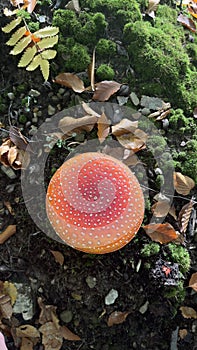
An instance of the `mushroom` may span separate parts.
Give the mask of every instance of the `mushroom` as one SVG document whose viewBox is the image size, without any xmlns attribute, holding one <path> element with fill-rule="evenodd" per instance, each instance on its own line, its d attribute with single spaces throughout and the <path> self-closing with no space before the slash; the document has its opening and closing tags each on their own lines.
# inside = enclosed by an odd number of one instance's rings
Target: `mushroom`
<svg viewBox="0 0 197 350">
<path fill-rule="evenodd" d="M 84 252 L 96 254 L 102 254 L 118 250 L 129 242 L 135 236 L 141 225 L 144 214 L 144 197 L 139 183 L 136 177 L 127 166 L 120 161 L 110 156 L 104 154 L 93 152 L 89 152 L 75 156 L 63 163 L 53 176 L 49 184 L 46 197 L 46 209 L 49 220 L 54 230 L 63 242 L 76 249 Z"/>
</svg>

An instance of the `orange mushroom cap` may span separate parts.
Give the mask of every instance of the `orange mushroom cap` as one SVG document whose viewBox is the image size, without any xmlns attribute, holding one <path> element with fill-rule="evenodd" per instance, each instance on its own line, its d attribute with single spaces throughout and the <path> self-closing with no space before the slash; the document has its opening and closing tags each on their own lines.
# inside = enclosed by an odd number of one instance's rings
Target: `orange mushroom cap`
<svg viewBox="0 0 197 350">
<path fill-rule="evenodd" d="M 120 161 L 110 156 L 104 154 L 93 152 L 83 153 L 68 160 L 56 171 L 51 180 L 48 187 L 46 199 L 46 208 L 48 217 L 51 224 L 57 234 L 65 243 L 74 248 L 86 252 L 96 254 L 102 254 L 118 250 L 125 245 L 135 236 L 141 225 L 144 214 L 144 197 L 139 183 L 136 177 L 127 166 Z"/>
</svg>

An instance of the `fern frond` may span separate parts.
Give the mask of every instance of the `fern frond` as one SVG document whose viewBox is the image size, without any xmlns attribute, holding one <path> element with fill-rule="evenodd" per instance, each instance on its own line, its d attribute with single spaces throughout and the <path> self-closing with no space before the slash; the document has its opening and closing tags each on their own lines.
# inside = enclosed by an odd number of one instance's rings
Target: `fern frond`
<svg viewBox="0 0 197 350">
<path fill-rule="evenodd" d="M 45 81 L 47 81 L 49 76 L 49 64 L 48 60 L 44 59 L 42 59 L 40 63 L 40 68 Z"/>
<path fill-rule="evenodd" d="M 41 54 L 39 54 L 35 56 L 32 61 L 26 68 L 26 70 L 31 71 L 35 70 L 40 64 L 42 59 Z"/>
<path fill-rule="evenodd" d="M 52 36 L 56 35 L 59 31 L 59 28 L 57 27 L 48 26 L 48 27 L 43 28 L 35 32 L 34 35 L 35 36 L 39 38 L 43 38 Z"/>
<path fill-rule="evenodd" d="M 39 49 L 41 50 L 49 48 L 54 46 L 58 41 L 58 35 L 57 35 L 53 37 L 50 37 L 42 39 L 41 40 L 38 44 Z"/>
<path fill-rule="evenodd" d="M 52 50 L 48 49 L 50 50 L 46 50 L 41 53 L 41 55 L 43 59 L 48 59 L 46 60 L 52 59 L 56 56 L 57 52 L 56 50 Z"/>
<path fill-rule="evenodd" d="M 17 18 L 13 20 L 4 27 L 2 29 L 3 32 L 7 33 L 11 32 L 14 28 L 20 24 L 22 20 L 22 17 L 17 17 Z"/>
<path fill-rule="evenodd" d="M 31 37 L 29 34 L 29 36 L 22 38 L 15 46 L 10 52 L 10 54 L 15 55 L 16 55 L 22 52 L 28 45 L 32 40 L 31 41 Z"/>
<path fill-rule="evenodd" d="M 11 36 L 11 38 L 5 43 L 9 46 L 13 46 L 22 38 L 26 31 L 26 27 L 25 26 L 20 28 Z"/>
<path fill-rule="evenodd" d="M 18 64 L 18 67 L 25 67 L 31 62 L 37 51 L 35 44 L 33 47 L 27 48 L 20 60 Z"/>
</svg>

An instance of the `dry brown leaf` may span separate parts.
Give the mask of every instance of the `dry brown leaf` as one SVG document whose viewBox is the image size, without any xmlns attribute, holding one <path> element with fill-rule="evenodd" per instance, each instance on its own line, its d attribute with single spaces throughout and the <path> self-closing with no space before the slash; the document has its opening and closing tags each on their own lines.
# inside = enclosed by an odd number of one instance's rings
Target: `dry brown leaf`
<svg viewBox="0 0 197 350">
<path fill-rule="evenodd" d="M 27 9 L 28 12 L 31 13 L 32 13 L 36 5 L 37 1 L 38 0 L 25 0 L 25 3 L 28 4 Z"/>
<path fill-rule="evenodd" d="M 120 136 L 129 133 L 133 133 L 138 127 L 138 121 L 132 121 L 126 118 L 124 118 L 117 124 L 113 126 L 112 127 L 112 134 L 115 136 Z"/>
<path fill-rule="evenodd" d="M 41 324 L 45 324 L 46 322 L 53 321 L 53 315 L 56 315 L 56 309 L 58 308 L 52 305 L 45 305 L 43 302 L 41 297 L 39 297 L 38 300 L 38 304 L 41 310 L 39 318 L 39 323 Z"/>
<path fill-rule="evenodd" d="M 179 336 L 182 340 L 183 339 L 187 336 L 188 332 L 187 329 L 180 329 L 179 332 Z"/>
<path fill-rule="evenodd" d="M 16 225 L 8 225 L 6 229 L 0 234 L 0 244 L 2 244 L 14 234 L 16 233 Z"/>
<path fill-rule="evenodd" d="M 0 162 L 5 166 L 10 166 L 14 169 L 16 170 L 27 167 L 27 166 L 29 163 L 30 158 L 29 153 L 21 149 L 18 149 L 16 145 L 14 145 L 12 141 L 9 138 L 5 140 L 0 147 Z"/>
<path fill-rule="evenodd" d="M 50 251 L 53 255 L 55 259 L 55 261 L 61 265 L 61 267 L 64 263 L 64 256 L 61 252 L 57 251 L 50 250 Z"/>
<path fill-rule="evenodd" d="M 155 203 L 154 203 L 151 208 L 152 211 L 155 217 L 165 217 L 168 213 L 170 209 L 170 206 L 169 201 L 159 201 Z"/>
<path fill-rule="evenodd" d="M 146 147 L 146 143 L 148 135 L 143 131 L 140 129 L 136 129 L 133 133 L 129 133 L 119 136 L 117 136 L 117 139 L 122 146 L 133 151 L 134 152 L 138 152 L 138 151 L 143 149 Z"/>
<path fill-rule="evenodd" d="M 13 311 L 11 303 L 11 298 L 7 295 L 0 295 L 0 314 L 1 318 L 3 318 L 10 319 L 12 315 Z"/>
<path fill-rule="evenodd" d="M 196 272 L 194 273 L 193 273 L 189 281 L 189 287 L 190 287 L 197 292 L 197 272 Z"/>
<path fill-rule="evenodd" d="M 74 91 L 78 93 L 82 93 L 85 89 L 83 81 L 76 75 L 72 73 L 60 73 L 59 75 L 55 77 L 54 82 L 62 85 L 72 89 Z"/>
<path fill-rule="evenodd" d="M 193 115 L 196 120 L 197 117 L 197 107 L 195 107 L 193 111 Z"/>
<path fill-rule="evenodd" d="M 183 206 L 180 212 L 179 213 L 178 220 L 180 231 L 181 233 L 185 233 L 189 222 L 192 210 L 194 203 L 192 199 L 190 202 Z"/>
<path fill-rule="evenodd" d="M 103 102 L 109 100 L 109 98 L 119 90 L 121 86 L 121 84 L 115 81 L 109 81 L 105 80 L 107 81 L 103 81 L 95 85 L 95 91 L 93 96 L 93 100 L 95 100 Z"/>
<path fill-rule="evenodd" d="M 24 338 L 22 337 L 29 338 L 38 338 L 40 337 L 40 333 L 39 332 L 34 326 L 27 324 L 26 325 L 22 325 L 16 328 L 16 335 L 19 337 Z"/>
<path fill-rule="evenodd" d="M 23 337 L 21 341 L 20 350 L 33 350 L 35 344 L 33 343 L 31 339 Z"/>
<path fill-rule="evenodd" d="M 67 340 L 76 341 L 78 341 L 82 339 L 77 335 L 75 334 L 71 331 L 65 326 L 61 326 L 60 328 L 60 332 L 63 338 Z"/>
<path fill-rule="evenodd" d="M 186 176 L 179 172 L 174 172 L 173 176 L 174 180 L 174 187 L 177 193 L 184 195 L 188 195 L 193 187 L 195 186 L 195 182 L 190 177 Z"/>
<path fill-rule="evenodd" d="M 174 229 L 169 223 L 164 223 L 166 224 L 150 224 L 143 226 L 143 228 L 148 236 L 154 241 L 163 244 L 168 243 L 178 238 L 178 234 Z"/>
<path fill-rule="evenodd" d="M 42 344 L 44 345 L 44 349 L 47 350 L 60 350 L 62 346 L 63 340 L 60 330 L 56 328 L 55 324 L 52 322 L 48 322 L 44 324 L 39 328 L 39 329 L 42 334 Z"/>
<path fill-rule="evenodd" d="M 169 213 L 176 221 L 177 219 L 176 210 L 173 204 L 170 208 Z"/>
<path fill-rule="evenodd" d="M 8 210 L 11 215 L 15 215 L 14 209 L 12 207 L 10 202 L 8 201 L 4 201 L 4 204 L 5 206 Z"/>
<path fill-rule="evenodd" d="M 189 17 L 184 15 L 181 13 L 180 13 L 177 18 L 177 21 L 183 25 L 183 26 L 187 28 L 193 32 L 196 32 L 196 25 L 194 21 L 190 18 Z"/>
<path fill-rule="evenodd" d="M 97 134 L 98 138 L 101 144 L 104 141 L 109 134 L 110 130 L 110 122 L 107 118 L 104 112 L 103 112 L 100 118 L 98 119 L 97 124 L 98 129 Z"/>
<path fill-rule="evenodd" d="M 183 317 L 189 319 L 187 318 L 192 318 L 197 319 L 197 313 L 193 308 L 185 306 L 181 306 L 183 307 L 180 307 L 181 312 Z"/>
<path fill-rule="evenodd" d="M 76 11 L 78 14 L 80 11 L 79 0 L 72 0 L 68 2 L 65 7 L 67 9 Z"/>
<path fill-rule="evenodd" d="M 73 133 L 78 133 L 82 131 L 86 131 L 89 132 L 93 129 L 95 124 L 97 123 L 97 119 L 96 117 L 92 115 L 88 115 L 81 118 L 75 119 L 77 118 L 67 116 L 61 119 L 58 126 L 67 137 L 72 136 Z"/>
<path fill-rule="evenodd" d="M 93 116 L 97 118 L 100 118 L 101 116 L 101 115 L 91 108 L 88 104 L 83 101 L 82 104 L 82 106 L 84 110 L 88 115 Z"/>
<path fill-rule="evenodd" d="M 10 126 L 9 133 L 9 137 L 12 142 L 17 148 L 25 151 L 27 150 L 31 152 L 32 151 L 28 141 L 27 140 L 22 134 L 19 128 L 18 128 L 14 126 Z M 28 150 L 27 148 L 28 145 Z"/>
<path fill-rule="evenodd" d="M 148 9 L 147 7 L 146 14 L 147 14 L 151 17 L 154 18 L 155 16 L 155 12 L 157 9 L 160 2 L 160 0 L 149 0 Z"/>
<path fill-rule="evenodd" d="M 109 317 L 107 321 L 107 325 L 110 327 L 114 325 L 115 324 L 120 324 L 124 322 L 129 314 L 130 314 L 130 312 L 126 312 L 114 311 L 116 312 L 112 312 Z"/>
</svg>

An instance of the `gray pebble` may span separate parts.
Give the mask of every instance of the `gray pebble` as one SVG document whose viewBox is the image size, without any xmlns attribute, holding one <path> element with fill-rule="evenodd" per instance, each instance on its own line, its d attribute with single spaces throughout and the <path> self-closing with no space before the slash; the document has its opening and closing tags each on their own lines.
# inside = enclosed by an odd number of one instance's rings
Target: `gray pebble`
<svg viewBox="0 0 197 350">
<path fill-rule="evenodd" d="M 7 95 L 8 97 L 11 101 L 14 100 L 15 96 L 13 92 L 9 92 Z"/>
<path fill-rule="evenodd" d="M 63 322 L 67 323 L 71 322 L 71 321 L 73 317 L 73 315 L 71 311 L 69 310 L 65 310 L 60 313 L 60 318 Z"/>
</svg>

